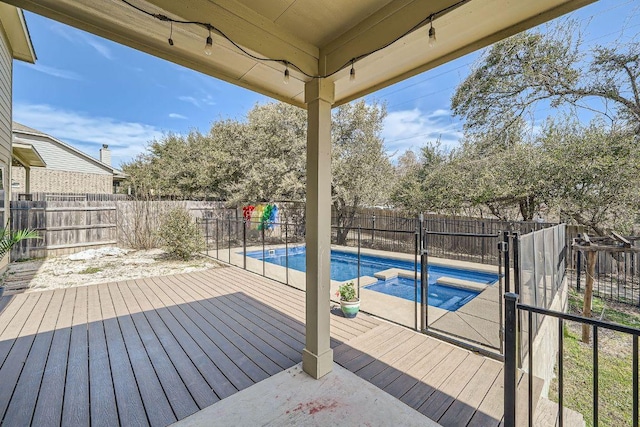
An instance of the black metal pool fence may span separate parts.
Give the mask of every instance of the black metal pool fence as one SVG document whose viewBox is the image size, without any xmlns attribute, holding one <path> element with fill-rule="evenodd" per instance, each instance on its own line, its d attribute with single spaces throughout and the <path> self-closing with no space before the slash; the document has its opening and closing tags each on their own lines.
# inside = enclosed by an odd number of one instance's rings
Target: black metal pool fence
<svg viewBox="0 0 640 427">
<path fill-rule="evenodd" d="M 375 228 L 358 223 L 349 229 L 336 225 L 332 225 L 331 244 L 353 251 L 358 257 L 358 277 L 354 279 L 361 299 L 374 299 L 373 294 L 361 295 L 361 290 L 371 283 L 361 283 L 360 262 L 362 251 L 369 253 L 373 250 L 379 255 L 393 258 L 405 253 L 404 259 L 413 261 L 412 272 L 405 271 L 405 279 L 412 280 L 414 287 L 413 298 L 402 304 L 409 304 L 399 320 L 393 313 L 384 311 L 374 314 L 428 333 L 441 334 L 453 340 L 460 340 L 476 348 L 488 349 L 501 353 L 503 344 L 502 335 L 502 317 L 503 291 L 511 288 L 510 268 L 501 255 L 504 250 L 512 253 L 512 259 L 517 259 L 516 245 L 508 245 L 511 231 L 494 230 L 495 222 L 480 222 L 476 224 L 466 220 L 457 224 L 449 220 L 444 223 L 426 219 L 414 221 L 415 229 L 392 229 L 377 227 L 385 223 L 377 222 Z M 289 255 L 292 249 L 305 243 L 304 221 L 271 222 L 249 221 L 232 217 L 222 218 L 205 216 L 197 221 L 206 241 L 206 251 L 209 256 L 290 285 L 302 287 L 301 283 L 293 284 L 292 276 L 301 277 L 289 266 Z M 433 258 L 463 261 L 495 266 L 500 278 L 495 287 L 500 289 L 491 296 L 492 309 L 489 316 L 496 326 L 490 337 L 479 337 L 475 331 L 462 327 L 452 327 L 451 318 L 464 325 L 463 313 L 448 312 L 449 319 L 442 320 L 441 313 L 429 307 L 429 285 L 421 279 L 427 275 L 420 271 L 421 266 L 427 266 Z M 284 251 L 284 268 L 274 268 L 267 260 L 270 251 Z M 246 252 L 262 252 L 257 258 L 248 256 Z M 474 231 L 483 229 L 491 232 L 479 233 Z M 374 296 L 382 301 L 388 296 Z"/>
</svg>

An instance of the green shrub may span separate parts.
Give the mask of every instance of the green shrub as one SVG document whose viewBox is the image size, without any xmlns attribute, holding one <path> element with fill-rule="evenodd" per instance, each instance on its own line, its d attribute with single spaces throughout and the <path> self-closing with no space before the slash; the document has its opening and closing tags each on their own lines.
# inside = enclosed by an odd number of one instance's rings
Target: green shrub
<svg viewBox="0 0 640 427">
<path fill-rule="evenodd" d="M 161 225 L 158 234 L 164 249 L 173 257 L 186 260 L 191 258 L 195 254 L 204 248 L 204 241 L 203 236 L 185 208 L 177 208 L 170 211 L 163 216 Z"/>
</svg>

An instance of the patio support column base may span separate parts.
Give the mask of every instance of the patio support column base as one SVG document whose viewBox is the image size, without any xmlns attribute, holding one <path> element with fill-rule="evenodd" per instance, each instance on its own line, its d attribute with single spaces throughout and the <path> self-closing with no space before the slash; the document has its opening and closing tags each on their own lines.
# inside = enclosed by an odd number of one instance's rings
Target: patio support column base
<svg viewBox="0 0 640 427">
<path fill-rule="evenodd" d="M 330 348 L 323 353 L 319 355 L 314 354 L 310 352 L 305 348 L 302 353 L 303 370 L 313 378 L 318 379 L 331 372 L 333 368 L 333 350 Z"/>
<path fill-rule="evenodd" d="M 306 212 L 306 308 L 305 317 L 306 321 L 305 348 L 303 352 L 303 370 L 313 377 L 317 379 L 332 371 L 333 363 L 333 353 L 330 347 L 330 285 L 331 213 L 331 107 L 334 101 L 334 83 L 324 79 L 314 79 L 305 84 L 305 100 L 308 112 Z"/>
</svg>

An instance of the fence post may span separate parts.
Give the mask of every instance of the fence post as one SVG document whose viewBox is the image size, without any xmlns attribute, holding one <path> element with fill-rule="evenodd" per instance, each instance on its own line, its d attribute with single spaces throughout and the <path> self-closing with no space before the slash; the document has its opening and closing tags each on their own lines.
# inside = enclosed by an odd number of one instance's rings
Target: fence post
<svg viewBox="0 0 640 427">
<path fill-rule="evenodd" d="M 579 249 L 578 251 L 573 251 L 577 254 L 576 267 L 577 287 L 578 292 L 581 288 L 581 263 L 582 253 Z"/>
<path fill-rule="evenodd" d="M 373 245 L 375 238 L 375 227 L 376 219 L 375 214 L 373 214 L 372 219 L 372 237 L 371 239 Z"/>
<path fill-rule="evenodd" d="M 516 427 L 516 403 L 517 359 L 517 348 L 516 317 L 517 319 L 516 307 L 518 295 L 514 293 L 507 293 L 504 295 L 505 301 L 505 331 L 504 378 L 504 427 Z"/>
<path fill-rule="evenodd" d="M 504 255 L 504 264 L 505 292 L 507 293 L 511 292 L 510 275 L 510 270 L 509 247 L 509 231 L 503 231 L 503 241 L 501 246 L 501 250 Z"/>
<path fill-rule="evenodd" d="M 209 250 L 209 220 L 208 218 L 204 218 L 205 224 L 205 249 L 208 256 Z"/>
<path fill-rule="evenodd" d="M 245 270 L 247 269 L 246 264 L 246 238 L 246 234 L 247 222 L 243 215 L 242 225 L 243 227 L 243 267 Z"/>
<path fill-rule="evenodd" d="M 420 282 L 421 280 L 421 330 L 425 332 L 428 327 L 428 264 L 427 241 L 427 233 L 423 226 L 424 217 L 422 213 L 420 216 L 420 226 L 421 242 L 420 251 L 421 273 Z"/>
<path fill-rule="evenodd" d="M 358 229 L 358 241 L 357 262 L 357 276 L 358 298 L 360 298 L 360 278 L 361 256 L 361 227 L 359 224 Z"/>
</svg>

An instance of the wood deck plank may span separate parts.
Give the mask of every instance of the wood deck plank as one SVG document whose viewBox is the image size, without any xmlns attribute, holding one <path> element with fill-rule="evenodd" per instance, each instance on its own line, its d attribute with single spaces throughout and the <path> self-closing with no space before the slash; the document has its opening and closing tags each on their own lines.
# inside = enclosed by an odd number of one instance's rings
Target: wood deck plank
<svg viewBox="0 0 640 427">
<path fill-rule="evenodd" d="M 236 365 L 225 352 L 225 349 L 220 347 L 202 331 L 197 323 L 186 314 L 185 309 L 182 305 L 177 305 L 165 294 L 163 283 L 158 277 L 150 279 L 155 285 L 156 295 L 164 302 L 167 308 L 187 331 L 220 370 L 238 390 L 244 389 L 254 383 L 249 376 Z"/>
<path fill-rule="evenodd" d="M 149 421 L 151 426 L 165 426 L 178 420 L 175 415 L 144 345 L 130 315 L 117 283 L 109 285 L 109 290 L 128 356 Z"/>
<path fill-rule="evenodd" d="M 184 325 L 175 318 L 167 306 L 166 308 L 163 303 L 155 293 L 155 285 L 150 281 L 144 279 L 136 281 L 136 284 L 149 300 L 156 308 L 156 310 L 164 323 L 187 354 L 220 400 L 235 393 L 239 390 L 230 382 L 193 338 L 188 333 Z"/>
<path fill-rule="evenodd" d="M 335 348 L 334 353 L 334 360 L 344 366 L 345 363 L 362 354 L 365 349 L 376 346 L 388 340 L 392 339 L 397 332 L 391 324 L 383 324 L 354 339 Z"/>
<path fill-rule="evenodd" d="M 92 427 L 107 427 L 113 424 L 114 420 L 118 420 L 118 414 L 115 395 L 109 361 L 106 339 L 102 315 L 102 306 L 97 286 L 89 286 L 87 290 L 88 308 L 87 306 L 88 324 L 89 354 L 89 382 L 90 414 Z"/>
<path fill-rule="evenodd" d="M 445 427 L 450 426 L 466 426 L 469 422 L 493 385 L 495 380 L 502 369 L 502 365 L 495 361 L 489 360 L 485 360 L 482 366 L 465 386 L 461 392 L 451 404 L 442 417 L 438 418 L 438 423 Z"/>
<path fill-rule="evenodd" d="M 52 296 L 26 360 L 14 392 L 14 396 L 9 405 L 3 420 L 5 425 L 29 425 L 33 415 L 52 340 L 64 293 L 56 293 Z"/>
<path fill-rule="evenodd" d="M 73 306 L 75 302 L 77 288 L 60 290 L 64 295 L 59 314 L 40 389 L 32 422 L 33 426 L 44 425 L 60 425 L 62 414 L 67 366 L 73 316 Z"/>
<path fill-rule="evenodd" d="M 241 293 L 249 296 L 267 305 L 271 311 L 265 310 L 264 307 L 256 307 L 268 314 L 286 318 L 285 322 L 290 322 L 290 318 L 296 321 L 295 325 L 303 336 L 304 334 L 304 310 L 305 304 L 304 299 L 296 298 L 287 298 L 289 292 L 280 292 L 279 294 L 272 283 L 270 288 L 263 283 L 257 283 L 248 290 L 245 286 L 239 287 L 234 285 L 234 279 L 232 275 L 223 273 L 220 275 L 226 279 L 216 287 L 227 286 L 226 290 L 230 293 Z M 334 347 L 354 336 L 354 330 L 336 323 L 339 318 L 336 316 L 331 316 L 331 345 Z M 302 292 L 295 289 L 288 288 L 287 291 L 298 292 Z M 352 325 L 357 325 L 356 319 L 349 319 L 354 321 Z M 278 285 L 287 288 L 286 285 Z"/>
<path fill-rule="evenodd" d="M 468 357 L 437 389 L 417 410 L 433 420 L 439 420 L 451 405 L 455 402 L 457 397 L 469 383 L 471 383 L 474 376 L 484 376 L 482 368 L 488 361 L 480 357 Z M 492 383 L 496 376 L 492 376 L 488 383 Z M 488 366 L 492 367 L 495 365 L 489 361 Z M 485 390 L 482 395 L 486 394 Z M 486 381 L 488 379 L 482 378 Z"/>
<path fill-rule="evenodd" d="M 180 306 L 183 310 L 198 326 L 201 331 L 224 352 L 225 355 L 248 377 L 255 383 L 260 381 L 269 377 L 269 374 L 264 370 L 246 354 L 233 342 L 216 328 L 219 323 L 213 314 L 203 309 L 197 300 L 182 291 L 182 284 L 174 278 L 159 278 L 167 285 L 175 291 L 171 293 L 167 293 L 167 297 L 171 298 L 175 304 Z"/>
<path fill-rule="evenodd" d="M 121 425 L 134 426 L 147 426 L 149 423 L 133 370 L 126 349 L 111 297 L 109 285 L 97 285 L 103 310 L 105 334 L 114 389 L 118 410 L 119 421 Z"/>
<path fill-rule="evenodd" d="M 207 301 L 214 311 L 221 312 L 219 313 L 235 325 L 239 325 L 264 341 L 268 345 L 277 349 L 277 351 L 296 363 L 301 362 L 301 350 L 302 342 L 294 339 L 287 335 L 279 333 L 280 331 L 276 329 L 271 329 L 271 325 L 264 322 L 255 323 L 249 320 L 240 313 L 234 310 L 229 300 L 223 298 L 219 295 L 213 294 L 211 298 Z M 273 334 L 269 332 L 270 329 L 277 332 Z"/>
<path fill-rule="evenodd" d="M 0 337 L 2 334 L 13 318 L 18 312 L 22 311 L 21 308 L 30 295 L 21 294 L 8 297 L 0 298 L 5 307 L 0 306 Z"/>
<path fill-rule="evenodd" d="M 90 424 L 88 346 L 87 313 L 87 287 L 78 287 L 73 310 L 73 321 L 71 331 L 69 354 L 67 362 L 67 376 L 65 384 L 65 390 L 61 426 L 89 426 Z"/>
<path fill-rule="evenodd" d="M 119 283 L 118 287 L 137 331 L 169 402 L 177 420 L 194 413 L 199 409 L 183 381 L 142 312 L 140 307 L 129 289 L 130 282 L 128 283 Z"/>
<path fill-rule="evenodd" d="M 295 364 L 292 360 L 282 354 L 255 335 L 251 333 L 239 323 L 229 319 L 225 316 L 220 315 L 211 302 L 215 297 L 201 293 L 196 284 L 184 282 L 182 288 L 183 291 L 188 293 L 198 300 L 198 304 L 194 306 L 198 312 L 204 316 L 208 314 L 210 320 L 214 321 L 213 325 L 239 348 L 260 366 L 266 372 L 271 376 Z M 207 313 L 202 313 L 203 309 Z"/>
<path fill-rule="evenodd" d="M 220 295 L 216 300 L 225 304 L 228 308 L 233 310 L 246 319 L 245 322 L 259 325 L 267 332 L 288 345 L 298 353 L 301 353 L 304 346 L 304 333 L 299 331 L 296 322 L 281 316 L 273 308 L 260 307 L 256 307 L 256 301 L 249 298 L 245 295 L 237 294 Z"/>
<path fill-rule="evenodd" d="M 138 287 L 136 283 L 132 283 L 128 288 L 136 302 L 143 311 L 144 316 L 169 357 L 199 408 L 201 409 L 214 403 L 220 400 L 216 394 L 187 354 L 159 315 L 155 308 L 149 301 L 142 291 Z"/>
<path fill-rule="evenodd" d="M 411 333 L 409 337 L 398 344 L 390 351 L 376 358 L 374 361 L 357 372 L 358 376 L 370 382 L 372 378 L 379 374 L 388 367 L 394 367 L 394 363 L 404 354 L 414 351 L 424 340 L 420 335 Z"/>
<path fill-rule="evenodd" d="M 265 283 L 266 279 L 259 276 L 256 280 L 255 276 L 246 278 L 255 280 L 255 285 L 248 289 L 243 285 L 243 292 L 251 295 L 255 298 L 275 308 L 283 314 L 292 318 L 298 321 L 301 327 L 301 333 L 304 333 L 304 309 L 305 305 L 303 292 L 298 290 L 287 287 L 285 285 L 277 284 L 278 287 L 283 287 L 282 292 L 279 292 L 272 281 Z M 333 334 L 340 334 L 342 341 L 355 337 L 359 332 L 363 332 L 369 329 L 360 325 L 363 316 L 353 319 L 346 319 L 342 317 L 335 316 L 331 316 L 331 329 Z M 232 284 L 239 279 L 228 272 L 221 272 L 220 276 L 225 278 L 227 283 Z M 284 290 L 288 288 L 289 293 Z"/>
<path fill-rule="evenodd" d="M 345 368 L 357 374 L 359 370 L 373 362 L 378 358 L 390 351 L 399 344 L 398 342 L 409 338 L 413 333 L 403 328 L 398 328 L 395 334 L 389 339 L 374 346 L 367 346 L 366 350 L 362 352 L 356 357 L 342 364 Z"/>
<path fill-rule="evenodd" d="M 504 370 L 501 370 L 496 378 L 486 396 L 485 396 L 467 425 L 469 427 L 494 427 L 500 424 L 503 417 L 504 403 Z"/>
<path fill-rule="evenodd" d="M 376 376 L 372 378 L 371 383 L 384 390 L 388 386 L 411 368 L 415 364 L 422 360 L 430 358 L 432 353 L 437 355 L 441 349 L 444 348 L 445 344 L 425 336 L 425 338 L 420 345 L 410 352 L 401 355 L 401 358 L 395 362 L 393 366 L 388 367 Z"/>
<path fill-rule="evenodd" d="M 460 364 L 468 354 L 464 351 L 445 346 L 440 353 L 433 354 L 429 359 L 423 359 L 411 367 L 403 374 L 383 389 L 388 393 L 397 398 L 400 399 L 413 389 L 416 385 L 421 384 L 420 387 L 424 387 L 426 382 L 429 378 L 429 374 L 433 372 L 444 361 L 453 360 Z"/>
<path fill-rule="evenodd" d="M 35 338 L 38 329 L 52 297 L 51 293 L 40 297 L 14 340 L 14 344 L 8 354 L 0 370 L 0 378 L 2 378 L 2 387 L 0 387 L 0 419 L 4 417 L 5 412 L 10 403 L 11 398 L 17 382 L 24 366 L 24 362 L 28 355 Z"/>
<path fill-rule="evenodd" d="M 37 294 L 27 296 L 26 299 L 19 312 L 12 316 L 1 335 L 0 336 L 0 367 L 2 367 L 9 353 L 25 324 L 26 320 L 31 314 L 38 301 L 42 295 Z"/>
</svg>

